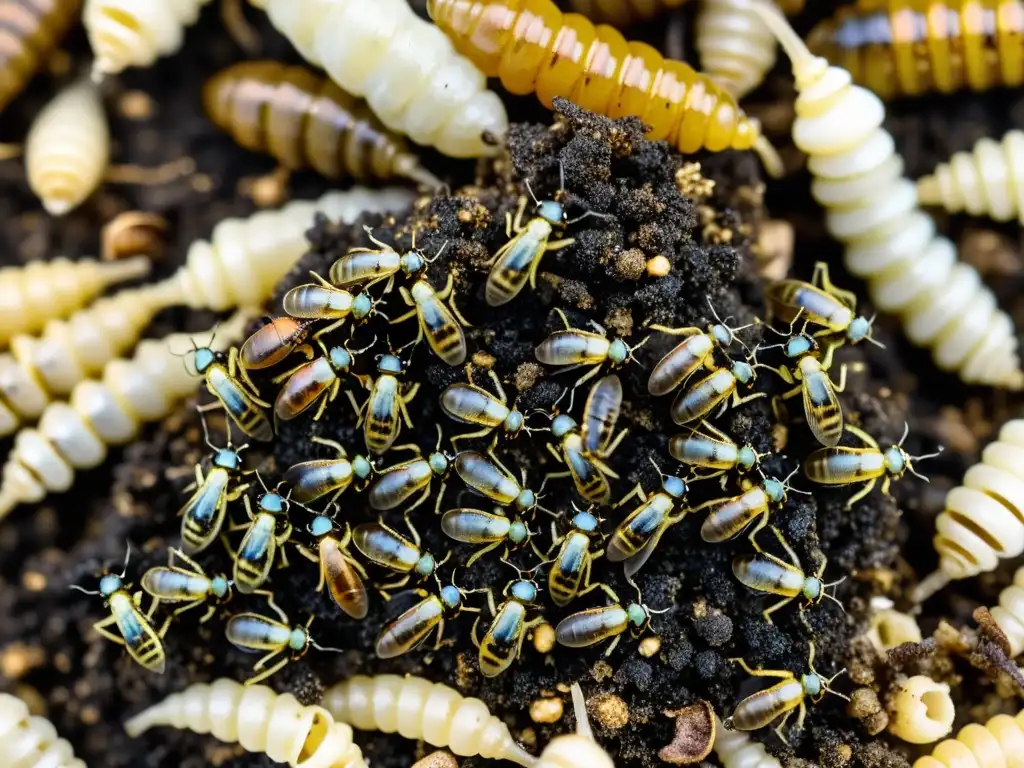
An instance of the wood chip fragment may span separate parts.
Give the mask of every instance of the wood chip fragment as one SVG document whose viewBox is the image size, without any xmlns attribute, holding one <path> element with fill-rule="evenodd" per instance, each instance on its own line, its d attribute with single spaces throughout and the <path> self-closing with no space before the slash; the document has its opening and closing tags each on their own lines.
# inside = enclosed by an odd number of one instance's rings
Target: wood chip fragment
<svg viewBox="0 0 1024 768">
<path fill-rule="evenodd" d="M 673 741 L 659 752 L 659 758 L 664 762 L 675 765 L 690 765 L 700 762 L 709 755 L 715 741 L 716 729 L 714 710 L 709 702 L 702 700 L 679 710 L 664 712 L 668 717 L 675 717 L 676 729 Z"/>
</svg>

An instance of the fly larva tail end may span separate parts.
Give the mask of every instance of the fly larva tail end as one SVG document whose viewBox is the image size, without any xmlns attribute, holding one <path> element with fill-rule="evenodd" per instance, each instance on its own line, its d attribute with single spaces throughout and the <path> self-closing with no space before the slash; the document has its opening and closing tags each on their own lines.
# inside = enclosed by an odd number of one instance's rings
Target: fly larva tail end
<svg viewBox="0 0 1024 768">
<path fill-rule="evenodd" d="M 411 153 L 402 153 L 395 158 L 394 165 L 394 171 L 396 175 L 409 179 L 432 190 L 437 190 L 443 187 L 442 181 L 427 169 L 421 165 L 419 158 Z"/>
<path fill-rule="evenodd" d="M 775 147 L 769 142 L 765 136 L 759 134 L 753 146 L 753 150 L 757 154 L 763 165 L 767 174 L 774 179 L 781 178 L 784 174 L 785 169 L 781 157 Z"/>
<path fill-rule="evenodd" d="M 170 704 L 175 695 L 171 694 L 167 699 L 148 708 L 126 721 L 124 725 L 125 731 L 130 738 L 136 738 L 146 731 L 153 727 L 169 724 Z"/>
<path fill-rule="evenodd" d="M 798 90 L 805 84 L 816 80 L 820 73 L 829 66 L 828 61 L 812 54 L 803 40 L 795 31 L 779 9 L 772 3 L 767 0 L 755 0 L 751 5 L 775 37 L 791 62 Z"/>
<path fill-rule="evenodd" d="M 41 199 L 42 206 L 51 216 L 58 217 L 62 217 L 73 209 L 76 203 L 72 200 L 62 197 L 45 197 Z"/>
<path fill-rule="evenodd" d="M 932 573 L 920 582 L 912 591 L 910 596 L 914 604 L 919 605 L 942 589 L 952 580 L 951 576 L 944 571 L 940 569 Z"/>
<path fill-rule="evenodd" d="M 151 272 L 152 261 L 147 256 L 136 256 L 117 261 L 103 263 L 101 267 L 103 286 L 105 288 L 117 283 L 126 282 L 145 277 Z"/>
</svg>

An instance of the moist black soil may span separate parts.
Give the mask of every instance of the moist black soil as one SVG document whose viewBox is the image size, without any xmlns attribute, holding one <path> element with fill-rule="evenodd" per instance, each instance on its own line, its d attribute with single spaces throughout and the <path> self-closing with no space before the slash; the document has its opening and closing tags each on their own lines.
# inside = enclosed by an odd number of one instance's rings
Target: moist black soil
<svg viewBox="0 0 1024 768">
<path fill-rule="evenodd" d="M 872 655 L 861 642 L 872 597 L 889 597 L 905 609 L 904 590 L 936 565 L 928 541 L 944 497 L 1001 422 L 1020 411 L 1009 396 L 964 388 L 903 341 L 894 322 L 880 317 L 874 336 L 887 347 L 843 348 L 837 359 L 852 371 L 842 400 L 846 417 L 887 445 L 911 427 L 906 449 L 917 454 L 946 443 L 945 454 L 918 467 L 933 483 L 910 477 L 846 510 L 850 488 L 822 492 L 797 473 L 788 501 L 772 518 L 808 570 L 823 557 L 845 611 L 828 600 L 801 613 L 796 602 L 777 612 L 771 626 L 760 615 L 771 600 L 746 591 L 729 572 L 732 557 L 751 550 L 746 538 L 706 545 L 697 533 L 706 512 L 690 515 L 666 534 L 637 580 L 645 604 L 657 611 L 643 636 L 660 638 L 660 649 L 646 657 L 628 631 L 607 657 L 607 642 L 579 652 L 559 647 L 542 655 L 527 638 L 519 661 L 493 680 L 479 674 L 468 611 L 447 624 L 442 647 L 379 661 L 372 648 L 380 629 L 422 597 L 400 590 L 389 603 L 371 590 L 370 614 L 360 622 L 347 618 L 317 587 L 316 567 L 290 551 L 291 568 L 275 571 L 268 585 L 293 622 L 315 616 L 311 631 L 319 644 L 342 649 L 340 654 L 312 651 L 268 680 L 273 687 L 314 703 L 325 687 L 354 674 L 417 673 L 483 699 L 533 752 L 574 725 L 566 686 L 581 681 L 599 741 L 623 767 L 661 765 L 657 752 L 673 739 L 672 711 L 703 698 L 723 715 L 759 686 L 731 659 L 803 673 L 812 640 L 817 671 L 827 675 L 850 668 L 834 685 L 842 693 L 864 685 L 883 693 L 896 674 L 923 670 L 954 685 L 959 725 L 1015 705 L 999 697 L 991 654 L 965 658 L 927 649 L 902 655 L 898 666 Z M 561 325 L 560 308 L 572 326 L 639 344 L 651 325 L 704 326 L 713 319 L 709 306 L 738 326 L 765 315 L 752 244 L 765 217 L 790 221 L 798 237 L 792 273 L 808 278 L 817 259 L 830 262 L 835 282 L 863 293 L 863 286 L 842 271 L 840 249 L 827 238 L 803 171 L 769 187 L 762 207 L 760 169 L 750 155 L 697 156 L 714 188 L 708 197 L 682 194 L 674 176 L 686 159 L 643 138 L 640 123 L 598 118 L 564 103 L 555 119 L 529 99 L 515 99 L 507 156 L 474 167 L 427 153 L 425 163 L 452 184 L 443 196 L 419 198 L 412 211 L 393 219 L 365 218 L 376 238 L 401 250 L 415 245 L 433 259 L 426 277 L 438 290 L 452 274 L 476 384 L 493 369 L 534 427 L 547 427 L 552 407 L 569 408 L 562 394 L 586 369 L 560 374 L 536 364 L 532 348 Z M 83 474 L 73 492 L 16 512 L 0 524 L 0 689 L 16 692 L 49 717 L 89 766 L 269 766 L 269 759 L 191 733 L 159 728 L 131 741 L 120 726 L 128 716 L 194 682 L 249 677 L 254 657 L 236 651 L 223 637 L 230 612 L 267 610 L 259 597 L 237 597 L 205 625 L 188 613 L 167 632 L 167 674 L 148 674 L 89 628 L 105 611 L 100 601 L 67 589 L 73 582 L 93 588 L 97 571 L 122 561 L 126 541 L 132 544 L 131 580 L 165 560 L 196 463 L 208 460 L 198 416 L 190 403 L 97 471 Z M 0 241 L 5 265 L 59 254 L 95 254 L 102 221 L 131 207 L 166 215 L 172 233 L 167 257 L 154 271 L 164 276 L 181 264 L 187 245 L 227 216 L 251 213 L 247 182 L 273 170 L 273 161 L 244 152 L 209 124 L 201 113 L 199 90 L 204 77 L 243 56 L 210 6 L 179 55 L 146 71 L 130 71 L 108 85 L 117 162 L 149 168 L 192 157 L 195 169 L 158 185 L 109 184 L 65 221 L 47 218 L 27 189 L 18 161 L 0 162 Z M 650 494 L 660 489 L 658 472 L 685 474 L 668 456 L 670 398 L 651 399 L 645 388 L 650 369 L 679 339 L 654 333 L 619 371 L 626 393 L 620 424 L 630 431 L 611 457 L 613 501 L 639 484 Z M 1001 135 L 1022 108 L 1004 93 L 894 104 L 890 125 L 914 177 L 982 135 Z M 489 259 L 507 241 L 506 218 L 528 193 L 526 182 L 540 199 L 559 194 L 571 219 L 589 214 L 565 230 L 576 242 L 544 256 L 536 283 L 503 308 L 491 308 L 482 300 Z M 767 729 L 755 735 L 791 765 L 905 766 L 919 751 L 868 731 L 836 697 L 825 697 L 784 745 Z M 343 394 L 314 422 L 311 411 L 280 425 L 276 443 L 248 449 L 245 463 L 271 488 L 294 462 L 331 455 L 310 437 L 323 436 L 361 453 L 363 435 Z M 714 424 L 766 454 L 765 473 L 785 478 L 816 445 L 801 419 L 779 426 L 765 397 L 728 410 Z M 944 216 L 940 221 L 1018 319 L 1024 321 L 1017 231 Z M 403 381 L 420 385 L 398 442 L 434 450 L 439 424 L 446 438 L 467 431 L 438 410 L 438 393 L 467 372 L 443 364 L 422 344 L 399 352 L 408 366 Z M 465 568 L 474 548 L 445 539 L 432 509 L 441 483 L 433 482 L 429 501 L 409 515 L 427 551 L 453 554 L 437 574 L 468 591 L 490 587 L 496 600 L 516 572 L 494 552 Z M 926 637 L 943 621 L 970 627 L 973 607 L 992 604 L 1012 569 L 951 587 L 926 604 L 920 621 Z M 277 312 L 281 294 L 356 246 L 373 247 L 362 227 L 339 228 L 311 221 L 310 252 L 282 284 L 268 311 Z M 561 468 L 544 447 L 553 437 L 542 429 L 498 445 L 498 456 L 533 489 Z M 801 163 L 785 135 L 792 92 L 784 66 L 750 100 L 792 167 Z M 394 325 L 377 316 L 355 333 L 352 349 L 375 344 L 357 358 L 355 372 L 373 376 L 375 355 L 414 339 L 415 321 Z M 391 735 L 356 733 L 372 766 L 406 766 L 430 749 Z M 0 141 L 17 140 L 56 85 L 43 76 L 3 116 Z M 571 612 L 606 604 L 598 590 L 558 610 L 543 591 L 532 613 L 554 624 Z M 546 483 L 541 505 L 562 515 L 561 532 L 577 498 L 568 479 Z M 159 317 L 148 335 L 207 327 L 214 317 L 170 310 Z M 355 487 L 340 499 L 339 522 L 355 524 L 378 518 Z M 637 597 L 618 567 L 599 557 L 592 574 L 627 602 Z M 687 505 L 737 494 L 741 488 L 707 480 L 691 484 Z M 263 38 L 263 56 L 297 59 L 258 14 L 249 14 Z M 566 701 L 565 715 L 552 724 L 533 721 L 529 704 L 546 696 Z M 440 508 L 486 505 L 450 474 Z M 309 198 L 329 186 L 311 175 L 293 176 L 287 194 Z M 209 572 L 229 571 L 231 558 L 218 543 L 198 558 Z M 551 518 L 541 511 L 530 522 L 542 549 L 549 547 Z M 778 395 L 786 387 L 763 368 L 752 391 Z M 659 254 L 671 261 L 669 277 L 647 278 L 645 261 Z M 308 544 L 308 511 L 292 508 L 296 542 Z M 739 333 L 748 346 L 780 340 L 757 326 Z M 607 534 L 636 503 L 601 510 Z M 127 107 L 138 91 L 150 96 L 153 114 L 141 117 Z M 395 289 L 380 308 L 393 319 L 407 309 Z M 526 548 L 508 557 L 519 568 L 532 568 L 539 560 Z M 467 605 L 483 608 L 481 632 L 491 619 L 481 592 L 469 592 Z M 79 32 L 70 43 L 75 67 L 86 60 Z M 571 413 L 579 421 L 588 384 L 576 393 Z M 401 510 L 383 514 L 385 522 L 404 532 Z M 223 442 L 223 419 L 209 419 L 214 442 Z M 262 395 L 272 399 L 279 385 L 258 377 Z M 394 465 L 408 454 L 388 452 L 378 466 Z M 371 582 L 390 582 L 391 574 L 370 567 Z M 348 341 L 347 327 L 324 341 Z M 779 554 L 766 530 L 758 540 Z M 777 350 L 758 358 L 777 366 Z"/>
</svg>

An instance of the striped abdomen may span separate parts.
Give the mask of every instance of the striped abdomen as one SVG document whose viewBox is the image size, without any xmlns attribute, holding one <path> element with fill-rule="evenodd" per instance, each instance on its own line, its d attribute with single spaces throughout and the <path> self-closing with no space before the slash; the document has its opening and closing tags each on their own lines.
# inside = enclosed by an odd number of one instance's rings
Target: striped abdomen
<svg viewBox="0 0 1024 768">
<path fill-rule="evenodd" d="M 679 393 L 673 402 L 671 409 L 672 420 L 677 424 L 683 425 L 706 416 L 735 391 L 737 381 L 731 370 L 724 368 L 718 368 L 699 381 L 692 387 Z"/>
<path fill-rule="evenodd" d="M 828 485 L 844 485 L 879 477 L 885 473 L 884 455 L 877 450 L 841 447 L 818 449 L 813 451 L 804 463 L 804 470 L 807 477 L 816 483 Z"/>
<path fill-rule="evenodd" d="M 711 543 L 718 543 L 726 541 L 738 535 L 759 515 L 766 514 L 769 507 L 769 498 L 761 486 L 751 489 L 742 495 L 728 500 L 713 509 L 701 526 L 701 535 L 704 541 Z"/>
<path fill-rule="evenodd" d="M 409 609 L 384 628 L 377 640 L 375 648 L 377 656 L 384 659 L 397 657 L 416 647 L 443 620 L 443 604 L 437 596 L 431 596 Z"/>
<path fill-rule="evenodd" d="M 56 48 L 59 41 L 77 18 L 81 0 L 0 0 L 0 112 L 20 92 L 43 63 Z"/>
</svg>

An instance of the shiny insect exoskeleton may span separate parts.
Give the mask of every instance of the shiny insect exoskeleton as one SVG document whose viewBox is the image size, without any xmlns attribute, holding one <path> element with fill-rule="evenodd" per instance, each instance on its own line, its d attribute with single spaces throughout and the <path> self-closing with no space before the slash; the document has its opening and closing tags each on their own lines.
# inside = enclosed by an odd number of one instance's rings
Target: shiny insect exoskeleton
<svg viewBox="0 0 1024 768">
<path fill-rule="evenodd" d="M 347 547 L 353 535 L 347 524 L 344 535 L 339 539 L 335 521 L 325 514 L 318 514 L 310 523 L 307 530 L 316 540 L 316 552 L 301 545 L 297 547 L 302 555 L 319 566 L 320 577 L 317 588 L 319 593 L 327 586 L 334 601 L 346 614 L 355 619 L 364 619 L 368 611 L 368 599 L 365 585 L 366 573 L 362 566 L 348 554 Z"/>
<path fill-rule="evenodd" d="M 641 569 L 655 549 L 666 530 L 683 519 L 690 510 L 683 505 L 676 512 L 676 507 L 687 493 L 687 485 L 682 478 L 663 474 L 655 463 L 655 467 L 661 478 L 662 490 L 648 497 L 639 484 L 616 504 L 616 509 L 636 496 L 643 502 L 617 526 L 608 542 L 605 554 L 610 562 L 625 562 L 624 569 L 628 580 Z"/>
<path fill-rule="evenodd" d="M 708 417 L 717 407 L 722 414 L 729 406 L 735 407 L 766 395 L 762 392 L 754 392 L 744 396 L 739 395 L 739 385 L 751 386 L 756 379 L 756 362 L 732 361 L 730 366 L 716 368 L 692 385 L 677 394 L 671 406 L 671 415 L 674 422 L 681 426 Z M 749 359 L 755 359 L 756 349 Z"/>
<path fill-rule="evenodd" d="M 600 520 L 590 512 L 578 510 L 571 520 L 569 531 L 561 537 L 553 540 L 553 548 L 557 545 L 558 551 L 550 567 L 548 579 L 548 590 L 554 603 L 560 607 L 565 606 L 579 595 L 587 592 L 591 588 L 590 579 L 592 560 L 601 553 L 592 554 L 590 550 L 592 539 L 600 537 Z"/>
<path fill-rule="evenodd" d="M 332 447 L 337 453 L 336 457 L 331 459 L 317 459 L 298 463 L 288 468 L 284 474 L 283 479 L 290 489 L 290 498 L 300 503 L 308 503 L 333 493 L 327 504 L 333 503 L 357 478 L 365 484 L 374 472 L 373 464 L 365 456 L 357 455 L 349 459 L 343 446 L 335 441 L 313 435 L 310 441 Z"/>
<path fill-rule="evenodd" d="M 430 282 L 422 278 L 416 281 L 409 290 L 402 286 L 398 289 L 405 302 L 414 309 L 391 322 L 398 323 L 414 317 L 418 317 L 418 332 L 413 344 L 417 344 L 424 336 L 435 355 L 450 366 L 458 366 L 464 363 L 467 355 L 467 348 L 463 327 L 471 325 L 462 316 L 455 304 L 453 291 L 454 281 L 453 275 L 449 272 L 445 288 L 436 293 Z M 448 306 L 444 303 L 447 298 Z"/>
<path fill-rule="evenodd" d="M 796 386 L 780 396 L 782 401 L 802 394 L 803 409 L 808 426 L 817 440 L 825 446 L 834 446 L 840 441 L 843 428 L 843 412 L 836 394 L 845 390 L 847 368 L 844 363 L 840 368 L 839 383 L 832 382 L 828 372 L 831 366 L 834 346 L 829 344 L 821 360 L 817 342 L 812 336 L 802 333 L 791 335 L 782 346 L 786 357 L 796 363 L 792 369 L 784 365 L 774 369 L 785 383 Z"/>
<path fill-rule="evenodd" d="M 481 426 L 481 430 L 452 437 L 451 442 L 454 447 L 458 440 L 462 440 L 487 436 L 491 431 L 500 429 L 500 434 L 505 437 L 514 438 L 524 429 L 531 431 L 525 425 L 525 416 L 515 406 L 508 408 L 506 395 L 496 374 L 489 369 L 488 373 L 498 395 L 496 396 L 472 383 L 471 368 L 467 366 L 468 383 L 457 382 L 446 387 L 440 397 L 441 408 L 451 418 L 461 423 Z"/>
<path fill-rule="evenodd" d="M 316 341 L 323 354 L 275 377 L 274 382 L 285 381 L 274 402 L 274 418 L 283 421 L 292 420 L 319 401 L 314 420 L 319 420 L 328 404 L 336 398 L 341 388 L 342 376 L 348 374 L 365 386 L 366 377 L 352 372 L 355 356 L 371 348 L 351 351 L 339 345 L 328 348 L 320 341 Z"/>
<path fill-rule="evenodd" d="M 442 485 L 436 496 L 435 511 L 439 511 L 439 506 L 444 493 L 444 481 L 450 470 L 453 457 L 440 451 L 440 435 L 439 433 L 438 448 L 427 457 L 421 456 L 381 470 L 368 492 L 368 500 L 372 509 L 384 511 L 396 508 L 418 492 L 420 496 L 405 511 L 406 515 L 429 498 L 433 478 L 442 479 Z M 407 446 L 419 453 L 417 446 Z"/>
<path fill-rule="evenodd" d="M 669 452 L 671 456 L 688 467 L 711 471 L 707 474 L 701 473 L 697 475 L 701 480 L 721 476 L 724 484 L 726 473 L 733 470 L 743 473 L 758 468 L 760 461 L 766 454 L 759 453 L 749 444 L 740 446 L 731 438 L 708 422 L 703 422 L 696 428 L 687 428 L 687 431 L 672 437 L 669 442 Z"/>
<path fill-rule="evenodd" d="M 652 613 L 657 613 L 644 604 L 638 593 L 638 602 L 632 602 L 624 607 L 615 592 L 607 584 L 598 584 L 613 602 L 609 605 L 588 609 L 571 614 L 558 623 L 555 629 L 556 640 L 561 645 L 572 648 L 580 648 L 592 646 L 610 638 L 614 638 L 603 654 L 608 657 L 613 651 L 626 630 L 631 628 L 634 636 L 639 636 L 649 625 Z"/>
<path fill-rule="evenodd" d="M 506 599 L 499 607 L 495 606 L 493 594 L 489 588 L 485 589 L 488 603 L 493 619 L 481 640 L 477 632 L 479 616 L 473 627 L 472 638 L 478 649 L 478 661 L 481 672 L 485 677 L 494 677 L 502 673 L 519 657 L 523 642 L 529 630 L 544 620 L 540 615 L 529 621 L 525 618 L 529 610 L 535 606 L 539 591 L 537 583 L 521 577 L 506 586 L 503 592 Z"/>
<path fill-rule="evenodd" d="M 574 387 L 578 387 L 600 372 L 602 366 L 607 362 L 613 367 L 620 367 L 630 360 L 636 360 L 631 353 L 646 342 L 646 337 L 632 347 L 620 339 L 609 340 L 604 329 L 595 323 L 598 332 L 585 331 L 571 327 L 564 313 L 559 309 L 555 309 L 567 329 L 553 332 L 535 349 L 536 359 L 543 364 L 562 366 L 555 374 L 560 374 L 580 367 L 593 366 L 588 372 L 575 382 Z"/>
<path fill-rule="evenodd" d="M 407 610 L 383 628 L 375 643 L 375 650 L 378 657 L 384 659 L 394 658 L 420 646 L 434 629 L 437 628 L 437 642 L 435 647 L 439 647 L 443 637 L 445 621 L 454 618 L 464 611 L 479 612 L 479 609 L 463 605 L 464 592 L 453 584 L 442 586 L 438 582 L 438 594 L 434 595 L 422 590 L 416 590 L 423 598 L 420 602 Z"/>
<path fill-rule="evenodd" d="M 746 731 L 757 730 L 770 724 L 778 718 L 783 717 L 774 730 L 782 742 L 788 744 L 782 731 L 794 709 L 798 711 L 797 729 L 801 729 L 806 713 L 806 698 L 810 698 L 813 703 L 819 702 L 827 692 L 848 700 L 844 695 L 831 690 L 829 686 L 835 678 L 844 673 L 845 668 L 828 679 L 815 672 L 813 663 L 815 652 L 814 642 L 809 644 L 808 672 L 799 676 L 788 670 L 751 669 L 742 658 L 731 659 L 741 665 L 745 672 L 753 676 L 781 678 L 781 682 L 747 697 L 738 704 L 731 716 L 724 720 L 725 728 Z"/>
<path fill-rule="evenodd" d="M 589 393 L 584 409 L 582 434 L 584 448 L 588 455 L 609 455 L 614 452 L 618 445 L 628 432 L 625 427 L 616 437 L 615 429 L 621 409 L 623 389 L 618 375 L 610 374 L 595 382 Z"/>
<path fill-rule="evenodd" d="M 158 603 L 184 603 L 173 612 L 175 616 L 210 601 L 208 609 L 199 622 L 204 623 L 210 619 L 218 606 L 230 599 L 232 582 L 223 574 L 218 574 L 212 577 L 208 576 L 200 565 L 178 549 L 171 548 L 168 565 L 151 568 L 143 574 L 140 585 Z"/>
<path fill-rule="evenodd" d="M 260 590 L 258 594 L 265 595 L 269 606 L 276 614 L 279 620 L 255 613 L 248 612 L 231 616 L 224 630 L 228 641 L 243 652 L 268 652 L 252 666 L 256 674 L 245 681 L 245 685 L 252 685 L 268 678 L 291 662 L 301 658 L 311 646 L 321 651 L 341 652 L 341 649 L 320 646 L 311 638 L 308 629 L 315 616 L 310 616 L 305 625 L 292 625 L 287 615 L 274 601 L 271 592 Z M 267 666 L 276 656 L 288 654 L 271 666 Z"/>
<path fill-rule="evenodd" d="M 402 421 L 412 430 L 413 425 L 405 405 L 415 397 L 420 384 L 413 384 L 403 393 L 399 377 L 404 372 L 401 360 L 393 354 L 381 355 L 378 361 L 378 375 L 373 381 L 368 398 L 360 410 L 360 418 L 367 450 L 372 454 L 378 455 L 387 452 L 399 435 Z"/>
<path fill-rule="evenodd" d="M 891 481 L 900 478 L 908 471 L 927 483 L 928 479 L 913 469 L 913 462 L 937 456 L 942 451 L 918 456 L 910 456 L 901 448 L 908 435 L 910 425 L 906 425 L 901 440 L 884 451 L 880 450 L 877 442 L 863 430 L 848 424 L 844 429 L 861 440 L 868 448 L 857 448 L 842 446 L 818 449 L 812 452 L 804 464 L 804 474 L 813 482 L 825 485 L 846 485 L 865 482 L 865 486 L 847 501 L 846 508 L 850 508 L 871 491 L 879 478 L 883 477 L 882 492 L 888 494 Z"/>
<path fill-rule="evenodd" d="M 755 520 L 759 520 L 748 536 L 757 548 L 755 535 L 767 525 L 772 510 L 785 504 L 790 491 L 805 493 L 789 486 L 788 482 L 797 469 L 784 480 L 773 478 L 763 478 L 761 483 L 734 497 L 710 500 L 692 509 L 692 513 L 708 508 L 712 510 L 701 525 L 701 535 L 704 541 L 710 543 L 720 543 L 735 538 Z"/>
<path fill-rule="evenodd" d="M 451 538 L 462 543 L 487 545 L 472 555 L 466 562 L 466 567 L 470 567 L 483 555 L 505 543 L 507 548 L 503 557 L 507 557 L 510 549 L 519 548 L 530 542 L 531 532 L 525 523 L 517 519 L 511 519 L 503 515 L 472 508 L 458 508 L 446 511 L 441 517 L 441 530 Z"/>
<path fill-rule="evenodd" d="M 405 576 L 397 581 L 379 586 L 381 593 L 387 598 L 387 590 L 400 588 L 407 585 L 414 573 L 418 579 L 427 579 L 447 560 L 448 554 L 440 562 L 430 553 L 421 548 L 419 534 L 407 519 L 408 528 L 412 536 L 411 541 L 381 522 L 360 524 L 354 528 L 352 538 L 354 546 L 366 558 L 373 563 Z"/>
<path fill-rule="evenodd" d="M 719 319 L 717 323 L 707 325 L 706 332 L 697 327 L 672 328 L 660 325 L 651 325 L 650 329 L 671 335 L 686 336 L 684 340 L 664 355 L 654 367 L 648 380 L 648 392 L 653 396 L 664 396 L 675 390 L 699 369 L 712 363 L 715 348 L 725 351 L 737 340 L 735 333 L 751 326 L 747 325 L 731 328 Z"/>
<path fill-rule="evenodd" d="M 388 280 L 388 287 L 384 292 L 389 290 L 395 275 L 400 272 L 411 279 L 423 273 L 430 261 L 414 248 L 400 255 L 390 246 L 375 239 L 368 228 L 368 237 L 379 249 L 353 248 L 332 264 L 329 274 L 330 283 L 339 288 L 348 288 L 362 284 L 364 289 L 382 280 Z"/>
<path fill-rule="evenodd" d="M 536 287 L 536 275 L 541 261 L 545 253 L 565 248 L 576 241 L 572 238 L 550 240 L 555 228 L 562 229 L 569 224 L 563 204 L 554 200 L 534 201 L 537 215 L 524 226 L 523 219 L 528 201 L 525 196 L 520 198 L 514 220 L 511 212 L 506 212 L 506 233 L 510 240 L 495 253 L 485 286 L 485 300 L 489 306 L 501 306 L 514 299 L 529 280 L 532 289 Z M 526 184 L 532 198 L 533 193 Z"/>
<path fill-rule="evenodd" d="M 817 604 L 827 597 L 841 606 L 833 595 L 827 593 L 827 588 L 840 583 L 843 579 L 828 583 L 823 582 L 821 578 L 828 563 L 823 555 L 815 575 L 808 576 L 802 569 L 794 551 L 775 526 L 771 527 L 789 559 L 788 563 L 773 555 L 762 551 L 752 555 L 742 555 L 733 559 L 732 568 L 735 577 L 746 586 L 759 592 L 782 596 L 782 599 L 761 613 L 768 623 L 772 623 L 771 614 L 802 594 L 808 605 Z"/>
<path fill-rule="evenodd" d="M 341 326 L 348 317 L 357 323 L 362 322 L 375 313 L 380 300 L 375 300 L 364 291 L 355 295 L 344 289 L 334 287 L 315 272 L 310 273 L 316 282 L 297 286 L 289 290 L 282 299 L 282 305 L 285 312 L 293 318 L 308 320 L 332 320 L 330 324 L 318 330 L 316 336 L 321 337 Z"/>
<path fill-rule="evenodd" d="M 816 337 L 843 338 L 854 344 L 864 340 L 875 343 L 871 336 L 873 320 L 855 314 L 856 296 L 853 292 L 840 289 L 833 285 L 829 277 L 828 265 L 819 261 L 815 266 L 812 283 L 790 279 L 778 281 L 771 284 L 764 290 L 770 322 L 792 323 L 798 320 L 822 327 L 812 335 Z"/>
<path fill-rule="evenodd" d="M 52 55 L 57 49 L 64 35 L 77 21 L 82 0 L 15 0 L 1 6 L 5 29 L 5 43 L 3 58 L 3 79 L 0 83 L 0 112 L 4 109 L 32 78 L 41 67 L 52 60 Z"/>
<path fill-rule="evenodd" d="M 201 465 L 196 465 L 195 491 L 178 513 L 182 516 L 181 537 L 182 548 L 185 554 L 191 555 L 204 551 L 220 533 L 226 515 L 227 505 L 241 496 L 249 487 L 249 483 L 237 483 L 238 479 L 243 473 L 240 453 L 246 446 L 235 449 L 230 444 L 230 433 L 228 447 L 216 448 L 210 441 L 205 418 L 202 422 L 206 444 L 213 450 L 212 467 L 204 476 Z"/>
<path fill-rule="evenodd" d="M 169 619 L 158 632 L 150 622 L 157 603 L 153 603 L 146 614 L 141 609 L 142 592 L 130 593 L 130 585 L 124 581 L 130 555 L 130 546 L 126 554 L 124 566 L 120 574 L 106 573 L 100 579 L 98 590 L 87 590 L 77 585 L 71 585 L 71 588 L 89 595 L 97 595 L 103 598 L 105 605 L 109 607 L 112 615 L 93 624 L 94 629 L 103 637 L 125 647 L 132 659 L 147 670 L 160 674 L 165 670 L 166 658 L 162 638 L 169 624 Z M 119 634 L 115 634 L 105 627 L 116 624 Z"/>
<path fill-rule="evenodd" d="M 259 589 L 266 581 L 279 551 L 283 566 L 288 562 L 282 545 L 292 536 L 292 525 L 287 519 L 289 501 L 276 492 L 268 491 L 259 496 L 257 503 L 258 511 L 254 513 L 248 495 L 242 498 L 250 523 L 237 528 L 246 528 L 246 532 L 234 558 L 233 580 L 241 593 L 251 593 Z"/>
<path fill-rule="evenodd" d="M 578 492 L 583 499 L 592 504 L 607 504 L 611 497 L 611 490 L 608 480 L 620 477 L 603 461 L 613 452 L 609 449 L 596 456 L 587 450 L 579 426 L 575 420 L 567 414 L 559 414 L 551 422 L 551 433 L 557 442 L 558 448 L 550 443 L 546 444 L 548 451 L 560 462 L 567 466 L 567 471 L 547 474 L 544 481 L 564 477 L 571 477 Z"/>
<path fill-rule="evenodd" d="M 277 365 L 293 353 L 301 349 L 308 350 L 307 357 L 312 357 L 313 351 L 304 343 L 313 326 L 312 321 L 301 321 L 292 317 L 281 316 L 272 318 L 269 322 L 251 334 L 242 345 L 239 352 L 239 359 L 244 377 L 248 380 L 247 371 L 260 370 Z"/>
<path fill-rule="evenodd" d="M 538 499 L 541 494 L 525 487 L 525 472 L 523 483 L 517 482 L 510 472 L 492 455 L 488 456 L 473 450 L 463 450 L 455 456 L 453 464 L 456 472 L 462 481 L 473 491 L 502 506 L 513 506 L 519 514 L 528 513 L 538 507 Z"/>
<path fill-rule="evenodd" d="M 225 361 L 225 355 L 208 347 L 194 348 L 196 373 L 204 377 L 209 392 L 214 395 L 232 420 L 245 434 L 259 441 L 268 442 L 274 438 L 273 425 L 264 410 L 270 406 L 247 387 L 239 375 L 246 376 L 238 361 L 238 349 L 232 346 Z M 200 407 L 201 411 L 216 407 L 216 403 Z"/>
</svg>

